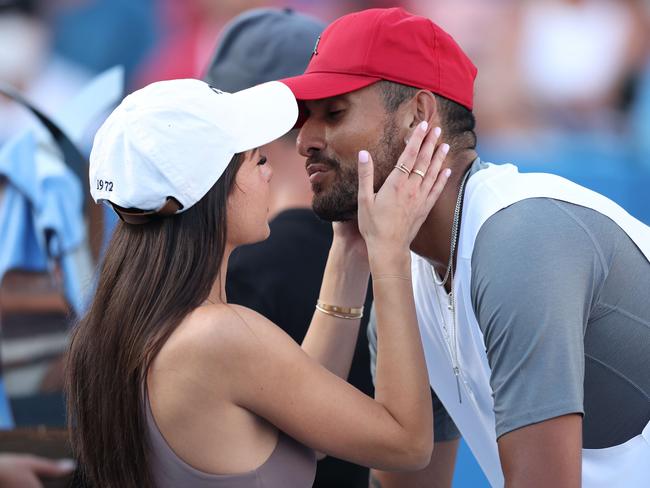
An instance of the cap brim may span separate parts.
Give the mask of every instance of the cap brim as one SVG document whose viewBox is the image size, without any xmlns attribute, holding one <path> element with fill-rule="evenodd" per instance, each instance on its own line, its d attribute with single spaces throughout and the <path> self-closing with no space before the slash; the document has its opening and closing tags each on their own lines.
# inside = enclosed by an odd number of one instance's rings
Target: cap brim
<svg viewBox="0 0 650 488">
<path fill-rule="evenodd" d="M 340 95 L 354 91 L 363 88 L 381 80 L 381 78 L 362 75 L 357 75 L 344 73 L 322 72 L 312 72 L 292 77 L 279 80 L 290 88 L 297 100 L 316 100 Z"/>
<path fill-rule="evenodd" d="M 298 118 L 298 106 L 294 96 L 286 84 L 274 81 L 265 83 L 231 94 L 236 116 L 232 123 L 237 137 L 232 149 L 237 153 L 247 151 L 267 144 L 281 137 L 293 128 Z"/>
</svg>

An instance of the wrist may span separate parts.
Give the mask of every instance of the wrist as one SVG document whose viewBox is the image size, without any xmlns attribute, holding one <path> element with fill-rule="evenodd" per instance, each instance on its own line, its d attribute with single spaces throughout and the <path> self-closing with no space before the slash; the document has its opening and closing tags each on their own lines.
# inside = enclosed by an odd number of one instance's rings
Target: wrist
<svg viewBox="0 0 650 488">
<path fill-rule="evenodd" d="M 369 260 L 371 273 L 374 275 L 387 275 L 410 276 L 411 257 L 409 249 L 392 249 L 386 248 L 384 249 L 377 249 L 369 252 Z"/>
<path fill-rule="evenodd" d="M 336 243 L 333 243 L 329 254 L 319 298 L 326 303 L 343 307 L 358 307 L 364 304 L 369 281 L 370 270 L 367 255 L 362 255 Z"/>
<path fill-rule="evenodd" d="M 345 270 L 348 272 L 354 272 L 361 273 L 369 271 L 368 257 L 365 248 L 362 249 L 357 246 L 350 246 L 342 239 L 335 238 L 330 248 L 328 259 L 328 263 Z"/>
</svg>

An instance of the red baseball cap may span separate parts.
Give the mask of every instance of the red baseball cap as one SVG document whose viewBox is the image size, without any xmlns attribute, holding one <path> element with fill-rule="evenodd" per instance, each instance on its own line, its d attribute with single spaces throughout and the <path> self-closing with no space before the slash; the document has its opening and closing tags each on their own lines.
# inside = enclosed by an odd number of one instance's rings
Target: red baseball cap
<svg viewBox="0 0 650 488">
<path fill-rule="evenodd" d="M 428 90 L 458 103 L 472 111 L 473 105 L 473 88 L 478 70 L 452 37 L 429 19 L 411 14 L 401 8 L 371 9 L 346 15 L 331 23 L 318 39 L 305 74 L 280 80 L 288 85 L 298 100 L 313 100 L 331 97 L 354 91 L 381 80 L 386 80 Z"/>
</svg>

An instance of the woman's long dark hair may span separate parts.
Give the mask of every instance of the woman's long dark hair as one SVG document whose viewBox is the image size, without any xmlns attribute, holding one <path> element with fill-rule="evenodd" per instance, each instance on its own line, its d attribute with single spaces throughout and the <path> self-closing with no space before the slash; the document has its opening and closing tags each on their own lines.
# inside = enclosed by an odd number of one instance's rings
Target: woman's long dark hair
<svg viewBox="0 0 650 488">
<path fill-rule="evenodd" d="M 88 311 L 73 331 L 66 372 L 66 387 L 68 415 L 73 450 L 78 458 L 86 482 L 93 486 L 104 488 L 148 488 L 153 486 L 148 461 L 148 446 L 142 394 L 148 368 L 163 345 L 185 316 L 205 301 L 219 272 L 226 244 L 226 217 L 227 199 L 234 186 L 236 174 L 243 160 L 242 155 L 235 155 L 221 178 L 198 203 L 183 213 L 141 225 L 118 223 L 101 267 L 96 293 Z"/>
</svg>

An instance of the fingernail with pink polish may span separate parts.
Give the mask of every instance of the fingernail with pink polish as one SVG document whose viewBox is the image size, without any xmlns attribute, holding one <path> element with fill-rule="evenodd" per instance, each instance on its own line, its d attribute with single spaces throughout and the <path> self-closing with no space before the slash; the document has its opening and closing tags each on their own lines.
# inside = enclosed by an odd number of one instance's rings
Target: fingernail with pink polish
<svg viewBox="0 0 650 488">
<path fill-rule="evenodd" d="M 452 169 L 446 168 L 444 172 L 445 176 L 449 177 L 450 176 L 452 171 L 450 170 Z"/>
<path fill-rule="evenodd" d="M 76 461 L 72 459 L 62 459 L 57 461 L 57 464 L 60 469 L 68 471 L 72 471 L 76 469 L 77 465 Z"/>
<path fill-rule="evenodd" d="M 422 121 L 420 125 L 421 129 L 425 131 L 428 129 L 428 122 L 426 121 Z"/>
<path fill-rule="evenodd" d="M 450 148 L 451 147 L 447 144 L 445 143 L 441 145 L 441 151 L 445 154 L 447 154 L 449 152 Z"/>
<path fill-rule="evenodd" d="M 367 151 L 363 150 L 359 152 L 359 162 L 364 163 L 368 163 L 369 159 L 369 154 Z"/>
<path fill-rule="evenodd" d="M 440 127 L 436 127 L 434 130 L 434 133 L 436 137 L 439 137 L 441 134 L 441 129 Z"/>
</svg>

